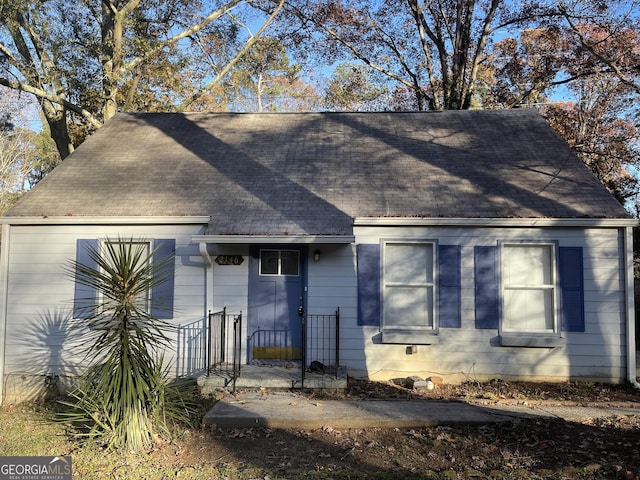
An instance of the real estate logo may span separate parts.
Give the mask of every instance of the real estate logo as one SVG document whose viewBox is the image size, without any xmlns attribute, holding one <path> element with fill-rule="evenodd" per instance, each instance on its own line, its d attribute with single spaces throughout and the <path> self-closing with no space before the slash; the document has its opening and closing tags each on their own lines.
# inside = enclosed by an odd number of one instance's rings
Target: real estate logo
<svg viewBox="0 0 640 480">
<path fill-rule="evenodd" d="M 71 456 L 0 456 L 0 480 L 71 480 L 72 476 L 72 465 Z"/>
</svg>

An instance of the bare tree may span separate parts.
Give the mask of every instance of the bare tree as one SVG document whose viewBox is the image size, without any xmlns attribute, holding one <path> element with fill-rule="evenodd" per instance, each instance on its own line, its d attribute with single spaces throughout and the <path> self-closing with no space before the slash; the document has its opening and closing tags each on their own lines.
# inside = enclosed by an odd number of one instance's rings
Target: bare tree
<svg viewBox="0 0 640 480">
<path fill-rule="evenodd" d="M 28 93 L 37 97 L 61 156 L 65 158 L 84 137 L 88 130 L 98 128 L 123 106 L 135 108 L 132 98 L 141 86 L 141 80 L 147 80 L 148 92 L 165 92 L 173 87 L 169 85 L 177 76 L 191 73 L 188 67 L 199 61 L 197 46 L 225 39 L 236 49 L 235 53 L 226 52 L 217 59 L 224 63 L 219 72 L 208 72 L 215 77 L 202 91 L 216 83 L 258 38 L 277 13 L 282 4 L 266 17 L 258 10 L 253 9 L 251 1 L 229 0 L 225 3 L 186 2 L 179 0 L 6 0 L 0 6 L 0 16 L 4 21 L 0 26 L 0 85 Z M 241 36 L 235 17 L 241 8 L 264 19 L 264 24 L 255 35 Z M 169 96 L 161 94 L 153 98 L 154 108 L 179 109 Z M 73 118 L 77 125 L 69 125 Z M 152 63 L 155 68 L 144 68 Z"/>
<path fill-rule="evenodd" d="M 0 87 L 0 214 L 10 208 L 17 199 L 55 166 L 59 158 L 50 146 L 41 143 L 42 137 L 28 127 L 29 117 L 36 108 L 25 94 L 21 96 L 7 88 Z"/>
</svg>

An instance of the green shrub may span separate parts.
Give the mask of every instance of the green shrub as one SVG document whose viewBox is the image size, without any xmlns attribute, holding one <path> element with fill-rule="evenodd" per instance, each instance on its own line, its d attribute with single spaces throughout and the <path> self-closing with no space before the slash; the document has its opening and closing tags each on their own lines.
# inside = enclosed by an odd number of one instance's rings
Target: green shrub
<svg viewBox="0 0 640 480">
<path fill-rule="evenodd" d="M 166 281 L 174 262 L 173 256 L 155 264 L 152 260 L 154 252 L 149 252 L 146 242 L 119 239 L 102 243 L 101 247 L 88 249 L 87 253 L 98 267 L 94 268 L 75 261 L 70 262 L 67 272 L 78 282 L 97 291 L 96 304 L 91 306 L 92 315 L 80 321 L 75 330 L 79 336 L 89 368 L 69 401 L 62 402 L 68 409 L 60 414 L 60 418 L 73 424 L 81 435 L 92 438 L 101 437 L 109 448 L 136 450 L 149 448 L 157 437 L 168 433 L 171 423 L 177 421 L 187 421 L 194 408 L 189 402 L 190 394 L 188 384 L 184 382 L 169 383 L 160 352 L 171 344 L 166 332 L 171 329 L 171 325 L 152 316 L 149 307 L 149 294 L 154 287 Z"/>
</svg>

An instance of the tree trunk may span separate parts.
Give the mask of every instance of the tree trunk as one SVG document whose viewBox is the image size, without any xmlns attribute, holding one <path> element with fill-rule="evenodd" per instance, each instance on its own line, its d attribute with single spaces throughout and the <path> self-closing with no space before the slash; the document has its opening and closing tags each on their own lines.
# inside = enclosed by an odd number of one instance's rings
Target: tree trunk
<svg viewBox="0 0 640 480">
<path fill-rule="evenodd" d="M 103 1 L 102 4 L 102 57 L 103 91 L 104 98 L 103 109 L 103 118 L 105 122 L 115 114 L 117 110 L 116 96 L 117 88 L 117 82 L 114 81 L 116 67 L 115 52 L 116 51 L 115 26 L 117 22 L 117 13 L 112 3 Z"/>
<path fill-rule="evenodd" d="M 57 107 L 47 101 L 41 101 L 42 106 L 42 110 L 50 130 L 50 134 L 55 143 L 61 159 L 63 160 L 75 150 L 69 134 L 67 119 L 67 111 L 62 107 L 55 108 Z"/>
</svg>

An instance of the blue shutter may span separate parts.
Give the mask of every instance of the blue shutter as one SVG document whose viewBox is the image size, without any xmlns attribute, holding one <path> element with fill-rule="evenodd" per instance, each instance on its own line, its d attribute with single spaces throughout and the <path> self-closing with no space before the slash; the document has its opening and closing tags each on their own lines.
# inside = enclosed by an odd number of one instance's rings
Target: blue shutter
<svg viewBox="0 0 640 480">
<path fill-rule="evenodd" d="M 154 286 L 151 293 L 151 315 L 156 318 L 161 319 L 173 319 L 175 275 L 175 269 L 174 262 L 171 262 L 161 274 L 166 280 L 163 282 Z M 175 253 L 175 239 L 155 239 L 153 242 L 153 261 L 155 264 L 165 262 L 168 257 L 173 257 Z"/>
<path fill-rule="evenodd" d="M 497 329 L 499 325 L 498 263 L 498 250 L 497 246 L 477 246 L 474 248 L 475 276 L 475 316 L 476 328 L 481 329 Z"/>
<path fill-rule="evenodd" d="M 439 245 L 438 251 L 439 255 L 438 274 L 438 304 L 439 326 L 447 328 L 461 328 L 461 247 L 457 245 Z"/>
<path fill-rule="evenodd" d="M 381 303 L 380 298 L 380 244 L 359 244 L 357 247 L 357 266 L 358 288 L 358 325 L 380 325 L 380 318 L 381 314 L 380 307 Z"/>
<path fill-rule="evenodd" d="M 95 314 L 95 310 L 97 302 L 97 290 L 91 287 L 78 282 L 78 265 L 82 265 L 92 269 L 98 269 L 97 262 L 90 256 L 89 251 L 97 252 L 99 247 L 99 241 L 96 239 L 77 239 L 76 244 L 76 266 L 74 295 L 73 318 L 92 318 Z"/>
<path fill-rule="evenodd" d="M 562 330 L 572 332 L 585 332 L 584 299 L 583 258 L 582 247 L 559 247 L 559 276 L 561 292 L 561 316 Z"/>
</svg>

